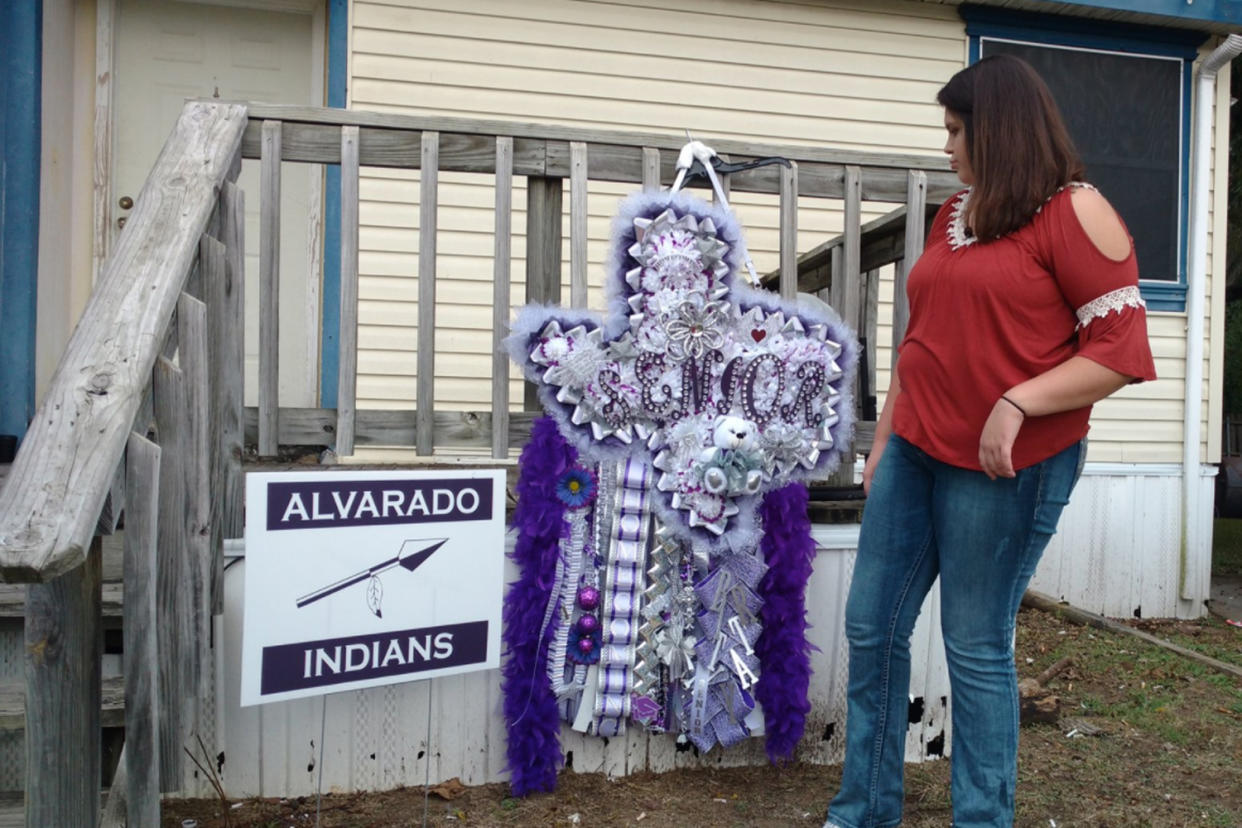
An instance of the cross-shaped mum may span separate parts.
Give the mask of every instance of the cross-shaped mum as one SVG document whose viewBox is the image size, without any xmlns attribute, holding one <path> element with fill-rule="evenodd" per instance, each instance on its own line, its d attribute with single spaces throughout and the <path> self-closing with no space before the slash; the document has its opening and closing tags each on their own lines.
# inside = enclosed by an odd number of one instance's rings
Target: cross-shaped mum
<svg viewBox="0 0 1242 828">
<path fill-rule="evenodd" d="M 656 483 L 664 513 L 678 515 L 677 529 L 684 538 L 717 547 L 732 522 L 752 527 L 758 495 L 836 463 L 853 423 L 848 389 L 858 350 L 852 334 L 826 305 L 810 299 L 792 303 L 738 284 L 736 277 L 741 250 L 739 230 L 733 216 L 687 196 L 663 193 L 634 196 L 622 203 L 615 235 L 621 240 L 611 260 L 610 313 L 603 321 L 555 308 L 527 308 L 519 315 L 509 347 L 530 378 L 538 384 L 546 408 L 560 419 L 562 431 L 582 453 L 597 460 L 636 456 L 657 470 Z"/>
</svg>

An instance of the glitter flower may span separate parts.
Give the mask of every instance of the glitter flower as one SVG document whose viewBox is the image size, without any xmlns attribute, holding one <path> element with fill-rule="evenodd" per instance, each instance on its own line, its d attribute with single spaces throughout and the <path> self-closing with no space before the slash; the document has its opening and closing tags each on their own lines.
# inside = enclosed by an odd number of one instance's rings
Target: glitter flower
<svg viewBox="0 0 1242 828">
<path fill-rule="evenodd" d="M 581 466 L 573 466 L 565 472 L 557 482 L 556 495 L 565 505 L 572 509 L 583 508 L 592 502 L 597 492 L 597 481 L 594 474 L 589 470 Z"/>
<path fill-rule="evenodd" d="M 666 228 L 651 236 L 645 246 L 646 266 L 643 270 L 642 290 L 653 294 L 662 289 L 681 291 L 703 290 L 707 289 L 711 262 L 705 260 L 698 244 L 699 236 L 685 228 Z"/>
<path fill-rule="evenodd" d="M 720 348 L 724 342 L 725 313 L 720 302 L 704 302 L 698 294 L 677 306 L 673 317 L 665 325 L 669 354 L 679 360 L 701 357 L 705 352 Z"/>
<path fill-rule="evenodd" d="M 567 654 L 568 659 L 575 664 L 588 665 L 598 663 L 602 642 L 602 633 L 597 629 L 589 633 L 584 633 L 575 625 L 569 632 Z"/>
</svg>

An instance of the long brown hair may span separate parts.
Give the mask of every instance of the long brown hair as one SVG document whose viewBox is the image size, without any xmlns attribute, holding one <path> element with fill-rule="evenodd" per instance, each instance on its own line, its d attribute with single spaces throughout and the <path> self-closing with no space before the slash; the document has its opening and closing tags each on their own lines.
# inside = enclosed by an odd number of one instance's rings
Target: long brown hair
<svg viewBox="0 0 1242 828">
<path fill-rule="evenodd" d="M 1061 114 L 1047 86 L 1031 66 L 1019 58 L 1007 55 L 996 55 L 985 58 L 955 74 L 937 94 L 938 103 L 962 119 L 965 129 L 967 151 L 975 180 L 966 218 L 967 225 L 980 241 L 996 239 L 1022 227 L 1058 188 L 1072 181 L 1083 181 L 1085 170 L 1066 129 Z"/>
</svg>

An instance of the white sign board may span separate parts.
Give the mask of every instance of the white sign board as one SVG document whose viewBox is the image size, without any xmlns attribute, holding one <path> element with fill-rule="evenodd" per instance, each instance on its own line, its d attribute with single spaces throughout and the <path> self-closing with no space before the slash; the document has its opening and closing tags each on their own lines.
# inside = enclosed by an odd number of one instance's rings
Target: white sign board
<svg viewBox="0 0 1242 828">
<path fill-rule="evenodd" d="M 461 471 L 307 472 L 250 473 L 246 485 L 246 547 L 241 702 L 244 706 L 498 667 L 504 555 L 504 473 L 501 469 Z"/>
</svg>

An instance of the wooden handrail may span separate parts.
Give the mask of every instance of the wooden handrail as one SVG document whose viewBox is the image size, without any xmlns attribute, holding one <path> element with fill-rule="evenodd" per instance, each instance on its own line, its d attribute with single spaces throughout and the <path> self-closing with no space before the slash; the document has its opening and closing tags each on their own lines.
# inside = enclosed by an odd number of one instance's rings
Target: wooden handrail
<svg viewBox="0 0 1242 828">
<path fill-rule="evenodd" d="M 426 116 L 250 102 L 246 104 L 252 119 L 339 126 L 343 125 L 412 131 L 428 130 L 448 134 L 488 136 L 507 135 L 515 138 L 654 148 L 671 151 L 674 157 L 686 141 L 683 133 L 655 133 L 599 130 L 551 124 L 437 116 Z M 890 153 L 877 153 L 829 148 L 816 145 L 772 144 L 695 136 L 701 138 L 719 153 L 743 156 L 780 156 L 803 162 L 814 162 L 935 171 L 950 173 L 946 158 L 940 153 L 923 155 Z"/>
<path fill-rule="evenodd" d="M 571 179 L 575 143 L 584 147 L 589 160 L 589 180 L 641 184 L 651 175 L 649 152 L 660 152 L 659 167 L 662 181 L 672 181 L 674 163 L 684 139 L 682 135 L 601 130 L 545 124 L 430 116 L 417 116 L 284 105 L 248 104 L 251 122 L 242 141 L 245 158 L 260 158 L 263 121 L 282 122 L 282 161 L 337 165 L 341 159 L 340 129 L 347 125 L 359 127 L 359 155 L 362 166 L 421 169 L 421 132 L 438 134 L 438 171 L 495 174 L 494 140 L 498 136 L 513 137 L 512 172 L 517 175 Z M 908 170 L 926 170 L 930 197 L 943 200 L 961 187 L 941 156 L 866 152 L 809 145 L 772 144 L 712 138 L 709 142 L 718 152 L 736 162 L 775 155 L 798 163 L 798 193 L 811 198 L 842 198 L 846 165 L 860 169 L 862 200 L 895 203 L 905 202 Z M 782 166 L 767 166 L 728 175 L 727 183 L 732 192 L 780 193 Z"/>
<path fill-rule="evenodd" d="M 859 232 L 861 250 L 860 269 L 864 272 L 897 262 L 905 258 L 906 206 L 902 205 L 887 213 L 861 225 Z M 833 250 L 844 247 L 846 236 L 844 232 L 799 255 L 797 262 L 799 280 L 798 291 L 814 292 L 830 285 L 829 270 Z M 762 275 L 764 287 L 775 290 L 781 272 L 777 268 Z M 925 207 L 925 226 L 929 226 L 941 203 L 933 202 Z"/>
<path fill-rule="evenodd" d="M 151 173 L 69 343 L 0 492 L 0 577 L 9 582 L 45 582 L 84 562 L 101 508 L 120 460 L 203 233 L 216 206 L 219 190 L 238 158 L 248 114 L 245 105 L 193 101 L 185 106 Z"/>
</svg>

